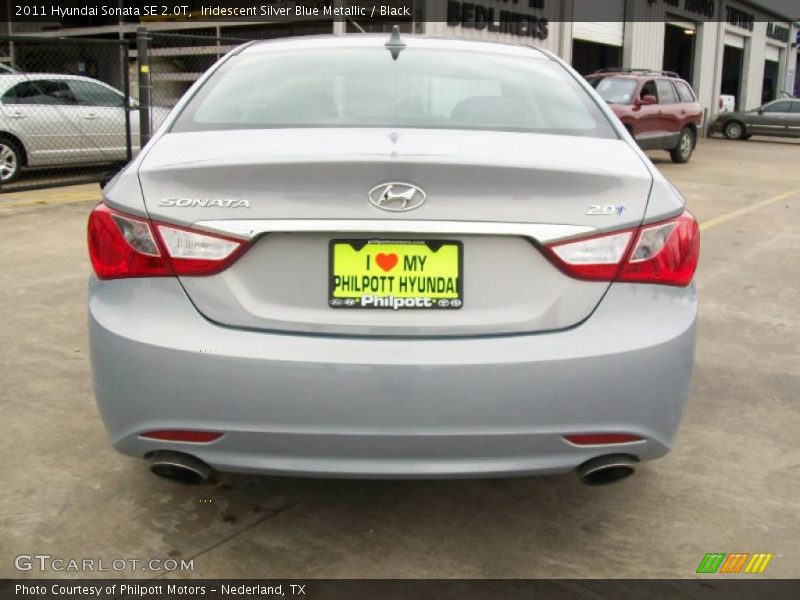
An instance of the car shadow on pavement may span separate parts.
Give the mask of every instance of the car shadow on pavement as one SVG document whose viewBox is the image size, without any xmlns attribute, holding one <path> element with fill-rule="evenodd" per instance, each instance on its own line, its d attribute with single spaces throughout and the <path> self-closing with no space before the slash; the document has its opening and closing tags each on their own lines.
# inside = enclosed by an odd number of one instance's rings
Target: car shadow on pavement
<svg viewBox="0 0 800 600">
<path fill-rule="evenodd" d="M 648 489 L 647 475 L 641 474 L 605 488 L 582 486 L 574 472 L 557 476 L 456 480 L 341 480 L 292 478 L 225 474 L 215 486 L 184 487 L 156 480 L 144 481 L 154 498 L 160 498 L 161 510 L 150 521 L 156 535 L 164 528 L 184 533 L 173 537 L 173 554 L 196 557 L 196 575 L 204 577 L 510 577 L 554 576 L 552 564 L 560 564 L 557 576 L 585 576 L 573 558 L 601 539 L 603 544 L 624 545 L 632 514 L 642 491 Z M 220 525 L 231 530 L 224 545 L 211 540 L 220 534 Z M 205 537 L 212 550 L 198 552 L 201 539 Z"/>
</svg>

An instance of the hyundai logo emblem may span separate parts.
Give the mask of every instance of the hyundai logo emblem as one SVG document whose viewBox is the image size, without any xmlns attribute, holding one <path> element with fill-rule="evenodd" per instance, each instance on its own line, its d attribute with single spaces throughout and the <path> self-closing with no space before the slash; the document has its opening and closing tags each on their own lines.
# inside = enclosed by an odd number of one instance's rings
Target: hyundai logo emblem
<svg viewBox="0 0 800 600">
<path fill-rule="evenodd" d="M 383 210 L 395 212 L 409 211 L 418 208 L 425 202 L 427 195 L 422 189 L 415 185 L 407 183 L 397 182 L 386 182 L 378 185 L 371 189 L 368 195 L 370 203 Z"/>
</svg>

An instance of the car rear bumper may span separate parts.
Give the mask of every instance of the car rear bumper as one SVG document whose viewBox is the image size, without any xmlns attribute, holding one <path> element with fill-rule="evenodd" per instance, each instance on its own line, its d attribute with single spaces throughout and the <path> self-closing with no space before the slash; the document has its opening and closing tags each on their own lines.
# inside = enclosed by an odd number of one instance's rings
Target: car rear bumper
<svg viewBox="0 0 800 600">
<path fill-rule="evenodd" d="M 580 325 L 565 331 L 520 336 L 436 339 L 378 339 L 292 335 L 234 329 L 209 322 L 196 311 L 175 279 L 92 280 L 89 304 L 90 338 L 96 398 L 111 441 L 120 452 L 140 457 L 161 449 L 190 453 L 221 471 L 344 477 L 447 477 L 558 473 L 567 471 L 598 455 L 625 452 L 645 461 L 668 453 L 689 393 L 694 350 L 696 307 L 694 286 L 683 288 L 615 283 L 593 315 Z M 643 442 L 595 447 L 574 447 L 562 435 L 583 432 L 630 432 L 645 438 Z M 223 432 L 222 437 L 209 445 L 144 439 L 139 434 L 158 429 L 197 429 Z"/>
</svg>

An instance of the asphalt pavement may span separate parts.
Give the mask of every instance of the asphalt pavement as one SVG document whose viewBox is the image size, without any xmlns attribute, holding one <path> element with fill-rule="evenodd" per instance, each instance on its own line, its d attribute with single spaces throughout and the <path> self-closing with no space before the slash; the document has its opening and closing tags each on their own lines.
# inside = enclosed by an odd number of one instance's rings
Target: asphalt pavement
<svg viewBox="0 0 800 600">
<path fill-rule="evenodd" d="M 800 143 L 756 138 L 750 141 L 702 140 L 689 165 L 673 165 L 665 153 L 652 153 L 655 162 L 686 196 L 702 227 L 701 261 L 697 276 L 700 302 L 699 333 L 693 392 L 672 454 L 642 466 L 634 477 L 606 488 L 583 487 L 573 474 L 535 478 L 452 481 L 340 481 L 227 475 L 214 487 L 181 487 L 153 478 L 142 461 L 120 455 L 109 446 L 92 395 L 86 331 L 86 283 L 90 268 L 85 248 L 85 220 L 100 192 L 96 185 L 0 196 L 0 406 L 3 428 L 0 499 L 0 577 L 324 577 L 504 578 L 551 577 L 692 577 L 707 552 L 766 552 L 774 555 L 764 574 L 741 577 L 800 577 L 800 409 L 800 176 Z M 65 559 L 137 560 L 121 571 L 85 572 L 15 568 L 16 556 L 38 554 Z M 149 560 L 191 561 L 193 570 L 148 569 Z"/>
</svg>

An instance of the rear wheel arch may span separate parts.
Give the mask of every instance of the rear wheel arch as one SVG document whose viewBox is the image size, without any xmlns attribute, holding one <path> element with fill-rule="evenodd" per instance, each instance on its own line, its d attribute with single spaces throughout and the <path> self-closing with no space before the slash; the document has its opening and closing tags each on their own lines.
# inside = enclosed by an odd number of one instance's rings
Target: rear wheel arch
<svg viewBox="0 0 800 600">
<path fill-rule="evenodd" d="M 0 153 L 0 184 L 9 183 L 16 180 L 20 175 L 22 169 L 27 163 L 27 158 L 24 146 L 16 136 L 2 132 L 0 132 L 0 146 L 2 146 Z"/>
<path fill-rule="evenodd" d="M 697 139 L 697 133 L 695 128 L 691 127 L 691 124 L 687 124 L 681 129 L 676 147 L 670 150 L 670 155 L 673 162 L 681 164 L 688 162 L 696 145 Z M 689 136 L 692 138 L 687 140 L 685 136 Z"/>
<path fill-rule="evenodd" d="M 692 122 L 685 124 L 685 127 L 689 129 L 692 132 L 693 136 L 693 145 L 696 146 L 698 140 L 699 132 L 698 128 L 696 124 Z"/>
<path fill-rule="evenodd" d="M 10 133 L 4 131 L 0 131 L 0 144 L 3 141 L 8 141 L 16 145 L 16 146 L 20 152 L 22 160 L 22 166 L 28 166 L 28 161 L 27 152 L 25 146 L 21 140 L 16 136 Z"/>
<path fill-rule="evenodd" d="M 726 121 L 723 127 L 723 131 L 724 135 L 730 139 L 744 139 L 747 134 L 745 124 L 741 120 L 735 119 L 731 119 Z M 732 130 L 729 130 L 729 127 L 739 125 L 739 135 L 734 135 Z"/>
</svg>

